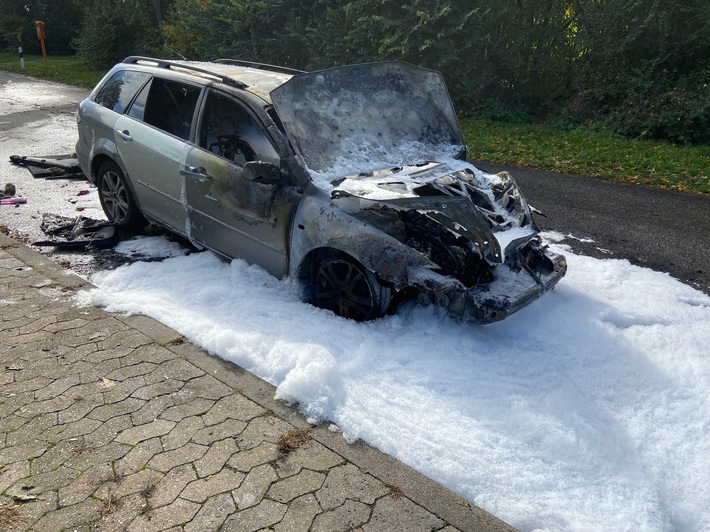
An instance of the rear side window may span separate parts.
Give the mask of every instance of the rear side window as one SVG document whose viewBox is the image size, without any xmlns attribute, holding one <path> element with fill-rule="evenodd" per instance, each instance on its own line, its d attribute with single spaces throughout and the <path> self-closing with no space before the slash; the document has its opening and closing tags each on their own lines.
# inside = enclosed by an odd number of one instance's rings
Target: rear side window
<svg viewBox="0 0 710 532">
<path fill-rule="evenodd" d="M 196 105 L 201 91 L 199 87 L 174 81 L 166 80 L 155 77 L 139 94 L 129 111 L 129 115 L 175 136 L 188 141 Z"/>
<path fill-rule="evenodd" d="M 107 108 L 119 113 L 123 113 L 127 108 L 135 95 L 149 78 L 150 74 L 134 71 L 118 71 L 104 85 L 95 96 L 95 102 Z"/>
</svg>

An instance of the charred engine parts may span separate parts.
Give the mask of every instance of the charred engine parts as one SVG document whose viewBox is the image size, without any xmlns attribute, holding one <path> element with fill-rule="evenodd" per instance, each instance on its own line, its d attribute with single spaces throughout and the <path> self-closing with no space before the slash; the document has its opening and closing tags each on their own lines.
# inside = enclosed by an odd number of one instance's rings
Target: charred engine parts
<svg viewBox="0 0 710 532">
<path fill-rule="evenodd" d="M 460 236 L 456 236 L 436 222 L 415 210 L 400 212 L 405 228 L 406 237 L 404 243 L 425 255 L 440 267 L 439 274 L 454 277 L 467 287 L 471 287 L 494 280 L 490 268 L 477 251 L 470 241 Z"/>
<path fill-rule="evenodd" d="M 456 277 L 466 288 L 493 281 L 492 271 L 487 262 L 483 260 L 475 245 L 467 239 L 454 234 L 440 224 L 416 210 L 400 210 L 385 207 L 378 209 L 366 209 L 355 214 L 356 217 L 372 225 L 426 256 L 440 268 L 436 272 L 442 275 Z"/>
</svg>

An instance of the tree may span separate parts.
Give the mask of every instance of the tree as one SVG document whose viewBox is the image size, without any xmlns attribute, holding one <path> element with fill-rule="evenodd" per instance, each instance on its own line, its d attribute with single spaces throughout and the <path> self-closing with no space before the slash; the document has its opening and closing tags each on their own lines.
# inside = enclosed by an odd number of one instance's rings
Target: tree
<svg viewBox="0 0 710 532">
<path fill-rule="evenodd" d="M 85 0 L 0 0 L 0 12 L 4 14 L 0 20 L 0 46 L 7 48 L 22 46 L 27 53 L 40 53 L 40 48 L 36 33 L 34 22 L 38 20 L 45 22 L 46 32 L 46 44 L 49 55 L 60 55 L 73 54 L 75 50 L 71 43 L 73 37 L 80 28 L 84 6 L 89 2 Z"/>
<path fill-rule="evenodd" d="M 162 4 L 153 0 L 93 0 L 85 9 L 81 31 L 73 43 L 80 55 L 87 61 L 97 66 L 106 67 L 110 66 L 127 56 L 144 54 L 165 55 L 166 51 L 163 47 L 158 18 L 162 17 Z"/>
</svg>

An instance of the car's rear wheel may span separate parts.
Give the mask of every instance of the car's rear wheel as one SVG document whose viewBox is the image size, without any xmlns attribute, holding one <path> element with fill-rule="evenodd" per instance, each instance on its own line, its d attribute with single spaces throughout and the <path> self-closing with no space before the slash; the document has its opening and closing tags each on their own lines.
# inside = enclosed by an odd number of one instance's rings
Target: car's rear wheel
<svg viewBox="0 0 710 532">
<path fill-rule="evenodd" d="M 375 274 L 350 257 L 339 254 L 328 254 L 319 260 L 312 273 L 313 295 L 313 304 L 318 307 L 328 309 L 341 316 L 359 321 L 364 321 L 377 318 L 385 314 L 392 300 L 392 290 L 380 283 Z"/>
<path fill-rule="evenodd" d="M 146 222 L 139 210 L 126 181 L 125 177 L 119 166 L 110 160 L 101 165 L 97 174 L 97 185 L 101 205 L 108 219 L 116 224 L 120 229 L 129 230 L 137 230 L 144 226 Z"/>
</svg>

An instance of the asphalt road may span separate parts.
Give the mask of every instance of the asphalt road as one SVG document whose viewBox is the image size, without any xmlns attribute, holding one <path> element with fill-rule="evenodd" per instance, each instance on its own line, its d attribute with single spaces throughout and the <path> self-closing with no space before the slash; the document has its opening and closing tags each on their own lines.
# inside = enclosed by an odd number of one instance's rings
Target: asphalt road
<svg viewBox="0 0 710 532">
<path fill-rule="evenodd" d="M 528 169 L 482 161 L 473 161 L 480 169 L 491 172 L 507 170 L 516 178 L 529 202 L 548 216 L 535 218 L 541 229 L 556 231 L 568 236 L 566 242 L 577 252 L 596 257 L 626 259 L 635 264 L 668 273 L 676 278 L 710 294 L 710 197 L 608 182 L 596 179 Z M 8 168 L 8 157 L 13 154 L 25 155 L 70 153 L 77 137 L 55 135 L 51 130 L 53 124 L 61 125 L 65 132 L 67 121 L 73 121 L 77 103 L 87 95 L 88 91 L 7 73 L 0 73 L 0 170 L 18 177 L 17 170 Z M 70 194 L 86 185 L 43 180 L 40 190 L 35 190 L 34 208 L 45 204 Z M 12 227 L 22 219 L 0 211 L 0 222 L 22 232 L 23 227 Z M 64 207 L 53 207 L 54 213 Z"/>
</svg>

